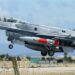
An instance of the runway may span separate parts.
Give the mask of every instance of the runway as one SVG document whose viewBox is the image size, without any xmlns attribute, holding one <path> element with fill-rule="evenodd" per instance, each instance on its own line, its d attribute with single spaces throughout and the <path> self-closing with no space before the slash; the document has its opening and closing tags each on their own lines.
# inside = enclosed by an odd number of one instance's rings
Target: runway
<svg viewBox="0 0 75 75">
<path fill-rule="evenodd" d="M 47 68 L 19 68 L 19 71 L 20 75 L 75 75 L 75 67 L 51 67 Z M 14 75 L 14 71 L 13 68 L 0 68 L 0 75 Z"/>
</svg>

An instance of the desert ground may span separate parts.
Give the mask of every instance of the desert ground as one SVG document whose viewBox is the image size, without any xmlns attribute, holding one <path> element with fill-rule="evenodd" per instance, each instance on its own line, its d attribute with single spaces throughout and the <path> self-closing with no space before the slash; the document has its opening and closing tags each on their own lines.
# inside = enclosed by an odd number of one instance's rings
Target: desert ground
<svg viewBox="0 0 75 75">
<path fill-rule="evenodd" d="M 73 67 L 62 67 L 64 68 L 58 67 L 52 67 L 50 68 L 21 68 L 19 69 L 20 75 L 40 75 L 38 74 L 43 75 L 75 75 L 75 68 Z M 14 71 L 13 68 L 9 69 L 8 69 L 2 68 L 4 69 L 0 69 L 0 75 L 14 75 Z"/>
<path fill-rule="evenodd" d="M 27 61 L 28 62 L 24 61 L 20 61 L 16 63 L 18 63 L 19 74 L 22 75 L 75 75 L 75 64 L 74 63 L 68 64 L 70 63 L 66 64 L 46 64 L 48 65 L 43 64 L 39 65 L 35 64 L 31 64 Z M 0 61 L 0 75 L 15 75 L 14 72 L 13 66 L 11 61 Z M 30 67 L 35 66 L 32 68 Z"/>
</svg>

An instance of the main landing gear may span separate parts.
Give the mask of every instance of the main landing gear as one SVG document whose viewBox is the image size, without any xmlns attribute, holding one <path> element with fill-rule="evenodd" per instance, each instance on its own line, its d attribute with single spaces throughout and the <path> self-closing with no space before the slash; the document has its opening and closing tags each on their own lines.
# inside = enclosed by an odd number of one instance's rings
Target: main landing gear
<svg viewBox="0 0 75 75">
<path fill-rule="evenodd" d="M 10 48 L 8 49 L 13 49 L 13 43 L 12 45 L 13 41 L 13 38 L 12 37 L 8 37 L 7 40 L 11 42 L 8 47 Z"/>
<path fill-rule="evenodd" d="M 49 56 L 53 56 L 54 55 L 54 51 L 51 49 L 52 50 L 45 51 L 41 51 L 41 55 L 44 56 L 46 56 L 48 53 Z"/>
</svg>

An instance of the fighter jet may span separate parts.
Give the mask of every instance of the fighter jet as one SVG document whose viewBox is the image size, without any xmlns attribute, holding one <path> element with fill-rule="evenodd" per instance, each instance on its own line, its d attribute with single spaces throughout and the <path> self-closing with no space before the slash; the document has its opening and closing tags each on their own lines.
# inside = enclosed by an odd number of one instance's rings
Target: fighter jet
<svg viewBox="0 0 75 75">
<path fill-rule="evenodd" d="M 44 25 L 40 25 L 25 23 L 27 22 L 18 21 L 12 18 L 13 19 L 9 18 L 9 19 L 4 18 L 3 21 L 1 18 L 0 21 L 0 29 L 5 30 L 6 32 L 7 40 L 11 42 L 12 43 L 8 45 L 9 49 L 12 49 L 13 48 L 13 44 L 18 44 L 22 45 L 20 44 L 24 45 L 24 46 L 29 48 L 33 50 L 40 51 L 42 56 L 46 56 L 47 55 L 52 56 L 55 54 L 53 53 L 60 52 L 69 52 L 74 50 L 75 48 L 75 31 L 73 30 L 68 29 L 64 29 L 56 27 L 53 27 L 50 25 L 51 26 L 47 25 L 48 26 Z"/>
</svg>

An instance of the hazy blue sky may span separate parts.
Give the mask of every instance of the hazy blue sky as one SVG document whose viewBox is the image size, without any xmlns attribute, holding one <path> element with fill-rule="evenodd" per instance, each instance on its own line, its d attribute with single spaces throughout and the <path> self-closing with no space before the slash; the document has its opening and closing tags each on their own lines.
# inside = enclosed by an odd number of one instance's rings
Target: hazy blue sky
<svg viewBox="0 0 75 75">
<path fill-rule="evenodd" d="M 47 25 L 56 26 L 66 28 L 74 29 L 75 27 L 75 0 L 0 0 L 0 16 L 11 16 L 17 18 L 22 19 L 30 23 L 44 25 L 42 24 Z M 40 52 L 36 52 L 26 48 L 23 46 L 21 46 L 15 45 L 14 49 L 10 50 L 8 48 L 8 44 L 9 44 L 6 39 L 7 37 L 5 35 L 4 31 L 0 31 L 0 53 L 4 53 L 15 54 L 15 55 L 18 54 L 33 55 L 38 55 L 39 53 Z"/>
</svg>

